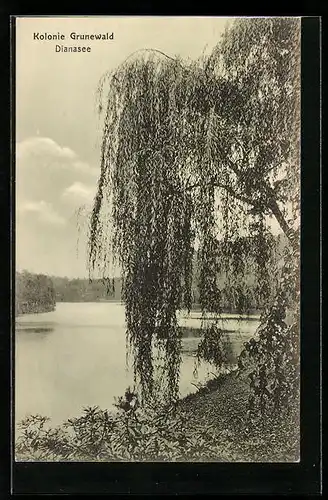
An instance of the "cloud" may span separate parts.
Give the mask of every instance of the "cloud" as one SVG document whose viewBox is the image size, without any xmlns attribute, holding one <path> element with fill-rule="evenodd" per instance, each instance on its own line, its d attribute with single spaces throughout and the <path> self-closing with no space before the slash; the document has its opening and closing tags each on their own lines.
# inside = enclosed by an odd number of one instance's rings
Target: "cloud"
<svg viewBox="0 0 328 500">
<path fill-rule="evenodd" d="M 95 186 L 88 186 L 82 183 L 77 181 L 65 189 L 62 195 L 62 197 L 70 201 L 77 202 L 82 202 L 80 201 L 89 202 L 93 200 L 95 192 Z"/>
<path fill-rule="evenodd" d="M 55 211 L 51 203 L 50 203 L 43 200 L 39 201 L 28 201 L 23 203 L 18 206 L 18 212 L 22 214 L 31 213 L 37 215 L 38 220 L 44 223 L 49 224 L 57 225 L 61 226 L 66 224 L 66 220 L 60 215 Z"/>
<path fill-rule="evenodd" d="M 97 171 L 91 167 L 71 149 L 58 144 L 50 138 L 36 136 L 17 143 L 16 170 L 16 199 L 19 204 L 28 200 L 34 202 L 40 200 L 51 204 L 55 211 L 68 220 L 71 215 L 71 205 L 92 202 L 97 180 Z"/>
<path fill-rule="evenodd" d="M 77 155 L 74 151 L 67 147 L 61 147 L 54 141 L 50 138 L 44 137 L 31 137 L 20 142 L 16 146 L 16 154 L 17 160 L 28 156 L 49 155 L 47 154 L 55 156 L 59 158 L 73 160 L 77 159 Z"/>
<path fill-rule="evenodd" d="M 37 162 L 41 160 L 45 167 L 53 166 L 75 170 L 75 171 L 93 176 L 98 175 L 98 170 L 89 166 L 87 162 L 80 161 L 78 154 L 68 147 L 57 144 L 53 139 L 46 137 L 31 137 L 16 144 L 16 159 L 20 164 L 23 162 L 28 165 L 32 162 Z"/>
</svg>

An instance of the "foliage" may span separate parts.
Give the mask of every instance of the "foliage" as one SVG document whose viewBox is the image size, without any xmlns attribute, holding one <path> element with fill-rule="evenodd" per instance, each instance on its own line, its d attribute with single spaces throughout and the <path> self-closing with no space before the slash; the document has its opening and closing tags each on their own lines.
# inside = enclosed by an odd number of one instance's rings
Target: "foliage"
<svg viewBox="0 0 328 500">
<path fill-rule="evenodd" d="M 246 344 L 245 349 L 239 359 L 239 369 L 247 370 L 250 381 L 251 393 L 248 404 L 250 421 L 257 426 L 260 420 L 265 421 L 271 414 L 281 420 L 289 418 L 293 420 L 294 427 L 299 429 L 300 366 L 299 311 L 299 257 L 298 252 L 291 252 L 286 257 L 283 277 L 280 283 L 281 287 L 274 303 L 263 316 L 261 324 L 258 330 L 258 340 L 252 339 Z M 286 324 L 286 314 L 288 309 L 294 310 L 294 317 L 290 324 Z"/>
<path fill-rule="evenodd" d="M 45 426 L 48 419 L 39 415 L 27 417 L 20 423 L 20 433 L 16 442 L 16 459 L 24 461 L 135 461 L 173 461 L 217 459 L 217 442 L 209 429 L 198 428 L 196 423 L 194 435 L 186 434 L 186 418 L 177 414 L 173 406 L 163 408 L 157 404 L 141 406 L 130 404 L 132 392 L 128 390 L 125 396 L 117 403 L 118 413 L 112 413 L 102 410 L 97 407 L 90 407 L 85 409 L 82 416 L 68 420 L 62 427 L 50 428 Z"/>
<path fill-rule="evenodd" d="M 207 62 L 215 74 L 222 74 L 240 91 L 235 93 L 237 103 L 228 107 L 230 121 L 229 148 L 234 151 L 239 160 L 244 176 L 241 188 L 244 195 L 253 191 L 252 196 L 256 196 L 262 206 L 258 207 L 261 213 L 271 208 L 280 225 L 281 220 L 273 205 L 276 201 L 285 204 L 293 196 L 296 209 L 298 205 L 300 121 L 300 20 L 291 18 L 258 18 L 246 20 L 237 19 L 228 30 L 220 45 L 215 49 Z"/>
<path fill-rule="evenodd" d="M 67 277 L 50 276 L 54 288 L 56 297 L 56 302 L 81 302 L 114 301 L 122 301 L 122 281 L 120 277 L 116 277 L 108 279 L 91 279 L 75 278 L 71 279 Z M 236 267 L 244 266 L 245 274 L 243 286 L 244 290 L 242 294 L 249 297 L 248 304 L 252 310 L 257 309 L 262 309 L 265 301 L 261 301 L 258 293 L 259 281 L 254 278 L 254 264 L 253 259 L 247 256 L 244 251 L 239 254 L 235 253 Z M 220 292 L 220 302 L 224 312 L 238 310 L 238 294 L 228 293 L 225 284 L 227 279 L 223 271 L 217 275 L 217 281 Z M 193 268 L 191 292 L 192 292 L 192 308 L 199 306 L 199 292 L 198 287 L 199 275 L 197 251 L 195 253 L 192 266 Z M 273 243 L 274 251 L 272 255 L 272 264 L 270 261 L 270 270 L 274 273 L 275 269 L 278 267 L 282 249 L 286 246 L 286 241 L 280 234 L 274 238 Z M 273 282 L 270 292 L 274 295 L 275 291 Z M 247 240 L 240 243 L 246 247 Z M 244 255 L 244 258 L 240 258 L 239 255 Z"/>
<path fill-rule="evenodd" d="M 16 445 L 15 450 L 17 460 L 21 458 L 30 461 L 52 460 L 59 456 L 68 457 L 71 451 L 71 446 L 69 437 L 63 428 L 48 428 L 46 424 L 49 422 L 50 418 L 38 414 L 36 415 L 29 415 L 18 424 L 19 431 L 16 435 Z"/>
<path fill-rule="evenodd" d="M 175 405 L 163 405 L 156 401 L 140 407 L 137 394 L 129 388 L 124 396 L 117 401 L 117 412 L 111 412 L 95 407 L 86 408 L 81 416 L 69 420 L 61 426 L 51 428 L 47 418 L 39 415 L 28 417 L 21 422 L 16 441 L 16 461 L 162 461 L 166 462 L 183 461 L 216 461 L 251 462 L 294 461 L 298 459 L 298 442 L 297 429 L 290 417 L 279 421 L 272 416 L 266 420 L 266 425 L 258 425 L 250 427 L 246 412 L 246 404 L 249 388 L 239 377 L 229 374 L 210 381 L 207 388 L 189 396 Z"/>
<path fill-rule="evenodd" d="M 223 366 L 227 367 L 230 363 L 232 357 L 231 346 L 228 335 L 214 323 L 212 325 L 205 329 L 203 337 L 198 346 L 197 353 L 198 362 L 202 359 L 215 365 L 215 367 L 220 368 Z"/>
<path fill-rule="evenodd" d="M 37 313 L 53 311 L 55 308 L 56 301 L 54 288 L 52 280 L 48 276 L 40 274 L 35 274 L 24 271 L 20 273 L 16 271 L 15 288 L 15 308 L 16 314 Z"/>
<path fill-rule="evenodd" d="M 249 299 L 245 285 L 244 257 L 253 258 L 259 282 L 257 294 L 261 301 L 270 302 L 272 238 L 266 226 L 266 215 L 275 218 L 293 247 L 297 244 L 293 228 L 298 207 L 299 119 L 299 51 L 300 21 L 290 18 L 236 19 L 210 56 L 189 63 L 154 50 L 148 50 L 135 53 L 109 75 L 109 90 L 106 98 L 100 176 L 90 224 L 89 258 L 91 271 L 96 269 L 106 275 L 111 254 L 123 272 L 123 295 L 126 307 L 127 336 L 134 355 L 135 382 L 141 386 L 142 399 L 150 398 L 154 389 L 154 347 L 162 353 L 171 400 L 178 398 L 178 383 L 181 352 L 181 341 L 177 326 L 176 310 L 183 307 L 190 310 L 192 299 L 193 258 L 197 246 L 199 273 L 199 299 L 203 313 L 221 311 L 221 291 L 216 277 L 223 271 L 226 278 L 224 286 L 241 311 L 249 307 Z M 247 244 L 249 235 L 255 243 L 255 248 Z"/>
</svg>

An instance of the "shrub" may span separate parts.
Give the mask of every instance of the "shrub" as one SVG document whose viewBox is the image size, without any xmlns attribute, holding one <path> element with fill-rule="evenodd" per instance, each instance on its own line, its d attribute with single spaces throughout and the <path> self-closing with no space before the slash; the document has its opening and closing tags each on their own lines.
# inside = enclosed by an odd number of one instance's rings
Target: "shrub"
<svg viewBox="0 0 328 500">
<path fill-rule="evenodd" d="M 247 374 L 251 391 L 248 404 L 248 427 L 252 433 L 256 432 L 266 437 L 266 441 L 271 443 L 274 448 L 277 442 L 285 444 L 285 449 L 288 456 L 292 456 L 296 461 L 299 457 L 299 429 L 300 395 L 299 302 L 298 267 L 299 259 L 296 251 L 287 256 L 282 276 L 280 290 L 273 305 L 263 317 L 258 332 L 258 340 L 252 339 L 245 345 L 245 349 L 239 358 L 239 372 Z M 287 310 L 293 311 L 294 321 L 289 326 L 286 321 Z"/>
<path fill-rule="evenodd" d="M 179 461 L 215 459 L 218 455 L 217 447 L 218 442 L 214 435 L 214 429 L 194 426 L 194 431 L 191 435 L 186 432 L 186 417 L 177 414 L 175 406 L 162 408 L 156 400 L 142 407 L 138 403 L 134 393 L 129 388 L 123 397 L 119 399 L 116 405 L 117 412 L 109 412 L 96 407 L 84 408 L 82 416 L 70 419 L 61 426 L 54 428 L 48 428 L 44 425 L 50 420 L 39 415 L 29 416 L 20 423 L 20 433 L 16 442 L 16 460 L 50 461 Z"/>
</svg>

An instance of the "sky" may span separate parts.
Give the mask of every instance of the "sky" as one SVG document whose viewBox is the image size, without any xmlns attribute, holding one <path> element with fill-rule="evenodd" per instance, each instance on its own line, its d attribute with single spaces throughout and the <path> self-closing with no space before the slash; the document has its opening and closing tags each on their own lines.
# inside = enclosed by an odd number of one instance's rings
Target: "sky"
<svg viewBox="0 0 328 500">
<path fill-rule="evenodd" d="M 224 18 L 116 17 L 87 17 L 37 18 L 17 18 L 16 34 L 16 270 L 26 269 L 32 272 L 71 277 L 88 277 L 86 253 L 87 245 L 87 214 L 91 207 L 98 180 L 102 121 L 96 111 L 96 91 L 100 79 L 106 72 L 115 68 L 136 49 L 155 48 L 172 56 L 179 55 L 185 58 L 196 58 L 216 44 L 228 20 Z M 114 34 L 114 40 L 94 40 L 75 42 L 69 38 L 71 32 L 82 33 L 106 32 Z M 55 53 L 55 44 L 91 46 L 91 53 Z M 66 39 L 59 41 L 34 39 L 34 34 L 59 33 L 66 35 Z"/>
</svg>

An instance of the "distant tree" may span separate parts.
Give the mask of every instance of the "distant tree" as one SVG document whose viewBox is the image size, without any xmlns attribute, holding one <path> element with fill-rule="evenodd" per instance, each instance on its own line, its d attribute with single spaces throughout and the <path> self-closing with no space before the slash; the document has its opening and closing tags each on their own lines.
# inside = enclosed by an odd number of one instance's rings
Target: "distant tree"
<svg viewBox="0 0 328 500">
<path fill-rule="evenodd" d="M 15 306 L 16 314 L 34 313 L 49 312 L 54 310 L 56 303 L 55 292 L 52 280 L 48 276 L 41 274 L 35 274 L 24 271 L 21 273 L 16 273 L 15 294 Z"/>
<path fill-rule="evenodd" d="M 221 41 L 210 55 L 195 62 L 189 62 L 152 50 L 137 52 L 110 74 L 101 152 L 101 171 L 91 219 L 89 254 L 91 271 L 96 269 L 106 275 L 111 253 L 122 269 L 128 338 L 133 349 L 135 374 L 145 396 L 152 393 L 154 372 L 152 356 L 154 341 L 163 352 L 167 373 L 168 393 L 170 398 L 177 398 L 181 347 L 176 311 L 183 306 L 190 310 L 192 299 L 193 258 L 197 247 L 199 274 L 199 298 L 203 312 L 221 310 L 220 291 L 217 280 L 219 272 L 224 272 L 226 277 L 224 287 L 227 294 L 238 298 L 239 309 L 243 309 L 247 295 L 247 287 L 240 285 L 244 282 L 246 258 L 253 260 L 259 284 L 257 293 L 269 306 L 272 271 L 269 264 L 274 239 L 266 226 L 266 215 L 277 221 L 289 242 L 291 251 L 298 251 L 299 174 L 300 20 L 291 18 L 237 19 L 226 31 Z"/>
</svg>

